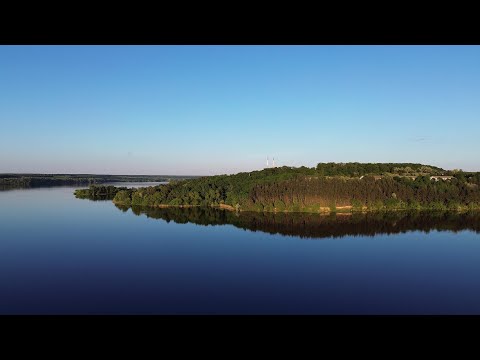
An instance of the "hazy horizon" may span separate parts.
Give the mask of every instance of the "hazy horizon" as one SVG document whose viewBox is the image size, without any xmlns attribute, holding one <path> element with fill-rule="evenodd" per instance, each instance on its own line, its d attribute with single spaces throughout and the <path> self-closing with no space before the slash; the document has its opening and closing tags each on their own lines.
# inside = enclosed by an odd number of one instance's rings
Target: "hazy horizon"
<svg viewBox="0 0 480 360">
<path fill-rule="evenodd" d="M 2 127 L 0 139 L 0 173 L 148 175 L 206 175 L 227 174 L 264 169 L 267 156 L 279 166 L 314 166 L 320 162 L 397 162 L 421 163 L 448 169 L 460 168 L 466 171 L 480 171 L 480 164 L 475 147 L 480 127 L 480 46 L 0 46 L 0 116 Z"/>
<path fill-rule="evenodd" d="M 110 176 L 108 175 L 117 176 L 209 176 L 211 175 L 193 174 L 187 174 L 189 173 L 181 174 L 159 173 L 136 173 L 132 174 L 118 173 L 89 173 L 77 172 L 65 173 L 35 172 L 0 172 L 0 175 L 7 175 L 11 174 L 24 175 L 36 175 L 40 174 L 49 175 L 101 175 Z M 242 172 L 249 172 L 261 170 L 268 168 L 265 165 L 263 168 L 259 169 L 240 171 L 233 173 L 219 173 L 214 175 L 226 175 L 236 174 Z M 442 168 L 447 171 L 450 170 L 458 170 L 458 168 Z M 472 170 L 460 169 L 467 172 L 471 171 L 478 171 L 476 170 Z M 434 165 L 432 164 L 422 164 L 425 165 Z M 276 167 L 280 167 L 285 165 L 275 166 Z M 407 163 L 412 163 L 411 161 Z M 289 166 L 288 164 L 284 166 Z"/>
</svg>

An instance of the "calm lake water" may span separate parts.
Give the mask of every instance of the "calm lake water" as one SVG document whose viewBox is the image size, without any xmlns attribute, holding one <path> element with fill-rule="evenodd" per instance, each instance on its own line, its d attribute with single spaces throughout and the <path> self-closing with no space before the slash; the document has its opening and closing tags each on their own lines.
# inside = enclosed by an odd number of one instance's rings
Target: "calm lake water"
<svg viewBox="0 0 480 360">
<path fill-rule="evenodd" d="M 129 183 L 123 182 L 115 182 L 103 183 L 103 185 L 110 186 L 123 187 L 125 186 L 130 188 L 131 187 L 135 188 L 151 186 L 155 186 L 161 184 L 168 184 L 168 180 L 167 182 L 127 182 Z M 79 187 L 77 186 L 77 188 L 81 188 Z"/>
<path fill-rule="evenodd" d="M 78 200 L 73 195 L 74 186 L 57 188 L 25 189 L 0 192 L 0 314 L 310 314 L 480 314 L 480 215 L 418 214 L 363 215 L 347 216 L 237 214 L 213 209 L 129 209 L 116 207 L 111 201 Z"/>
</svg>

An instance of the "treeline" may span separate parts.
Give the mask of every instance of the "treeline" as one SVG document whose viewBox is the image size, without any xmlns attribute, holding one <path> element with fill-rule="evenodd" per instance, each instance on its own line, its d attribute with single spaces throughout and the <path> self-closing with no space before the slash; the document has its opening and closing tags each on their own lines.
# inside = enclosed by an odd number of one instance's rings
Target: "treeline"
<svg viewBox="0 0 480 360">
<path fill-rule="evenodd" d="M 41 187 L 55 186 L 74 185 L 86 185 L 106 183 L 117 182 L 164 182 L 174 180 L 196 178 L 193 176 L 185 176 L 151 175 L 101 175 L 79 174 L 0 174 L 0 187 L 7 188 L 18 188 Z"/>
<path fill-rule="evenodd" d="M 113 200 L 115 195 L 120 191 L 124 191 L 128 189 L 125 187 L 106 186 L 96 185 L 92 185 L 85 189 L 81 189 L 75 190 L 74 194 L 76 198 L 84 199 L 97 200 Z"/>
<path fill-rule="evenodd" d="M 387 176 L 377 179 L 369 175 L 362 177 L 319 175 L 311 176 L 317 169 L 281 167 L 233 175 L 214 176 L 182 181 L 174 181 L 166 185 L 136 189 L 127 189 L 116 192 L 114 203 L 130 206 L 218 206 L 225 205 L 241 211 L 270 211 L 313 212 L 349 210 L 357 211 L 370 210 L 428 209 L 437 210 L 463 210 L 480 208 L 480 174 L 457 172 L 451 180 L 432 181 L 429 175 L 418 176 L 414 179 L 401 176 Z M 423 171 L 430 167 L 419 164 L 387 164 L 396 168 L 410 168 L 417 165 L 416 170 Z M 365 164 L 365 169 L 369 169 L 370 164 Z"/>
<path fill-rule="evenodd" d="M 190 223 L 205 226 L 230 224 L 245 230 L 261 232 L 306 238 L 322 238 L 352 236 L 374 236 L 380 234 L 396 234 L 411 231 L 458 231 L 469 230 L 480 234 L 480 212 L 470 212 L 464 213 L 435 211 L 431 212 L 412 211 L 408 212 L 382 212 L 356 213 L 352 215 L 329 215 L 321 216 L 317 214 L 299 213 L 268 213 L 248 212 L 236 213 L 207 207 L 183 208 L 155 208 L 139 206 L 131 207 L 133 213 L 138 216 L 143 214 L 148 217 L 181 224 Z M 116 205 L 121 211 L 127 211 L 129 207 Z"/>
<path fill-rule="evenodd" d="M 114 202 L 119 204 L 128 205 L 151 206 L 160 206 L 164 205 L 175 206 L 183 206 L 187 205 L 196 206 L 217 206 L 223 204 L 238 207 L 247 202 L 253 187 L 258 184 L 275 183 L 298 177 L 303 176 L 302 169 L 295 169 L 287 167 L 281 168 L 273 168 L 247 173 L 241 173 L 234 175 L 224 175 L 204 177 L 190 180 L 177 181 L 173 181 L 168 184 L 164 185 L 119 191 L 115 197 Z"/>
<path fill-rule="evenodd" d="M 478 176 L 473 176 L 464 180 L 457 178 L 445 181 L 430 180 L 430 176 L 419 176 L 415 180 L 405 177 L 386 177 L 377 180 L 369 175 L 361 179 L 355 178 L 329 178 L 325 177 L 313 178 L 298 178 L 277 183 L 261 184 L 254 186 L 246 206 L 261 211 L 319 211 L 324 207 L 334 212 L 343 207 L 358 210 L 410 209 L 453 210 L 475 209 L 480 208 L 480 193 Z"/>
<path fill-rule="evenodd" d="M 348 176 L 383 175 L 400 175 L 404 176 L 429 175 L 440 175 L 447 174 L 447 171 L 438 167 L 413 163 L 360 163 L 355 162 L 351 163 L 319 163 L 316 168 L 315 175 L 324 176 Z"/>
</svg>

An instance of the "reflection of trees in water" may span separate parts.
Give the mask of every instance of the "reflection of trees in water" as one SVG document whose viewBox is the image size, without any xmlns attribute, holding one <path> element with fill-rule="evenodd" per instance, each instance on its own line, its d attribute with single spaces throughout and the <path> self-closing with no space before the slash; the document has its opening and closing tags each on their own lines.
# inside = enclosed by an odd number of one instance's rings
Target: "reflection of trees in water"
<svg viewBox="0 0 480 360">
<path fill-rule="evenodd" d="M 161 219 L 168 222 L 172 221 L 176 223 L 193 223 L 199 225 L 221 225 L 230 224 L 242 229 L 269 233 L 312 238 L 338 237 L 355 235 L 370 236 L 381 234 L 390 234 L 403 233 L 409 231 L 419 231 L 428 232 L 433 230 L 442 231 L 455 231 L 470 230 L 480 233 L 480 212 L 459 213 L 453 212 L 370 212 L 365 214 L 359 213 L 348 215 L 325 215 L 302 213 L 268 213 L 244 212 L 238 213 L 212 208 L 160 208 L 138 207 L 134 206 L 131 211 L 137 215 L 143 214 L 150 218 Z M 129 207 L 116 206 L 125 212 Z"/>
</svg>

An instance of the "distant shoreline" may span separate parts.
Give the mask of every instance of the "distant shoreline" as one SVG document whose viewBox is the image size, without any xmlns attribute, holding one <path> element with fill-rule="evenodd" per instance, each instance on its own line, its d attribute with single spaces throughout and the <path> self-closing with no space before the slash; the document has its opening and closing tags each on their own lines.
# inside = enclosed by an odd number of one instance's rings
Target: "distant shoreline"
<svg viewBox="0 0 480 360">
<path fill-rule="evenodd" d="M 79 174 L 0 174 L 0 189 L 8 190 L 13 189 L 50 187 L 55 186 L 85 186 L 114 183 L 143 182 L 166 182 L 198 178 L 195 176 L 153 175 L 101 175 Z"/>
</svg>

